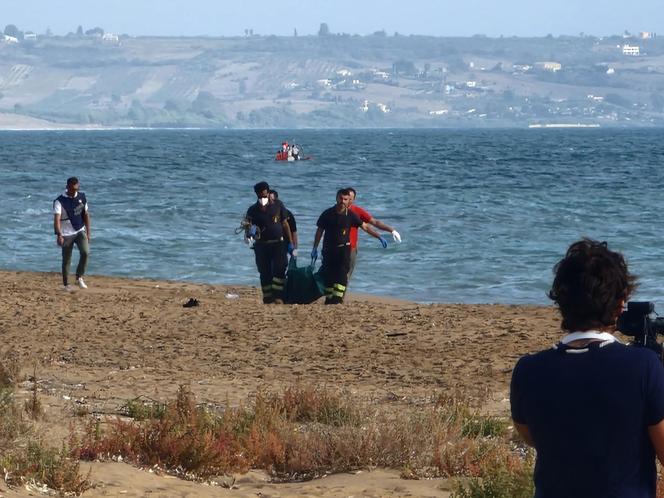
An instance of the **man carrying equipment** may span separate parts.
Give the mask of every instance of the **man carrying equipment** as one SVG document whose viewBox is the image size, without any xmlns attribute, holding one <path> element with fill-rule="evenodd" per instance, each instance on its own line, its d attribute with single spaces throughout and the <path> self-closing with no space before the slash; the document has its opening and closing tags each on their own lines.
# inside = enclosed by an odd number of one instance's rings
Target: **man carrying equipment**
<svg viewBox="0 0 664 498">
<path fill-rule="evenodd" d="M 287 262 L 287 253 L 292 253 L 293 248 L 291 231 L 287 219 L 287 213 L 283 204 L 278 199 L 273 203 L 269 203 L 269 185 L 265 182 L 259 182 L 253 187 L 258 201 L 247 210 L 246 221 L 250 225 L 245 236 L 255 238 L 254 248 L 256 264 L 260 275 L 263 303 L 283 304 L 283 295 Z M 288 242 L 287 246 L 283 245 L 284 240 Z"/>
</svg>

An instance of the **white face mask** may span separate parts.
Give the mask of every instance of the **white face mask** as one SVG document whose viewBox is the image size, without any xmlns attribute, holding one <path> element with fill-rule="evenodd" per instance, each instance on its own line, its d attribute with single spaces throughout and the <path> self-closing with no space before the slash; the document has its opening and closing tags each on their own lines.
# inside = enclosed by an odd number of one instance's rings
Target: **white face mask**
<svg viewBox="0 0 664 498">
<path fill-rule="evenodd" d="M 262 197 L 258 199 L 258 201 L 261 206 L 265 206 L 268 204 L 269 200 L 267 197 Z"/>
</svg>

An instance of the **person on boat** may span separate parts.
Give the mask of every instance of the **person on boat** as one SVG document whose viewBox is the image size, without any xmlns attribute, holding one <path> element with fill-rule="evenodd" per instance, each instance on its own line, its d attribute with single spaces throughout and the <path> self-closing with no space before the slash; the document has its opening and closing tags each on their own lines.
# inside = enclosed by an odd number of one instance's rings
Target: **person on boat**
<svg viewBox="0 0 664 498">
<path fill-rule="evenodd" d="M 288 142 L 282 142 L 281 147 L 278 151 L 276 155 L 276 159 L 279 160 L 287 160 L 288 156 L 288 152 L 289 146 Z"/>
<path fill-rule="evenodd" d="M 357 192 L 353 187 L 346 188 L 350 193 L 350 200 L 349 209 L 359 216 L 362 221 L 374 226 L 379 229 L 390 233 L 396 242 L 401 243 L 402 239 L 398 231 L 389 225 L 375 218 L 368 212 L 355 204 Z M 348 278 L 350 281 L 357 259 L 357 251 L 359 239 L 359 233 L 357 228 L 351 228 L 350 237 L 351 250 L 350 259 L 350 268 Z M 381 237 L 381 244 L 386 248 L 387 242 Z"/>
<path fill-rule="evenodd" d="M 300 152 L 299 147 L 296 145 L 298 144 L 293 144 L 292 147 L 292 155 L 294 160 L 299 160 L 300 158 L 299 156 Z"/>
</svg>

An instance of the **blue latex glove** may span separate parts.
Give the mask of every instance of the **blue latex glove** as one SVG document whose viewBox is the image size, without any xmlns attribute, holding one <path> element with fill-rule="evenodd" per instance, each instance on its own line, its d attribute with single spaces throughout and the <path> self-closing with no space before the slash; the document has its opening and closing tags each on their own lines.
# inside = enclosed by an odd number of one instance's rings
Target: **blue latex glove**
<svg viewBox="0 0 664 498">
<path fill-rule="evenodd" d="M 289 242 L 287 247 L 287 251 L 289 255 L 292 255 L 293 253 L 294 247 L 292 243 L 290 242 Z"/>
<path fill-rule="evenodd" d="M 257 226 L 255 225 L 251 225 L 251 226 L 248 233 L 249 237 L 255 238 L 257 231 Z"/>
<path fill-rule="evenodd" d="M 318 250 L 317 248 L 313 248 L 311 252 L 311 258 L 312 260 L 316 260 L 318 257 Z"/>
<path fill-rule="evenodd" d="M 383 248 L 387 248 L 387 244 L 388 245 L 386 238 L 385 240 L 382 236 L 379 236 L 378 240 L 379 240 Z"/>
</svg>

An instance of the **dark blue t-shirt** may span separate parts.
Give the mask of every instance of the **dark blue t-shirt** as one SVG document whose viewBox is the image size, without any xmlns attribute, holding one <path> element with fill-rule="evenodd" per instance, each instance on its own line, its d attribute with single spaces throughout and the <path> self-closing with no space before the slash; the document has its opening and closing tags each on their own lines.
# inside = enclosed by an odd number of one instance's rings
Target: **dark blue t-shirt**
<svg viewBox="0 0 664 498">
<path fill-rule="evenodd" d="M 664 368 L 656 355 L 648 349 L 628 346 L 615 342 L 601 347 L 596 342 L 582 352 L 560 347 L 521 357 L 513 372 L 510 397 L 513 421 L 528 426 L 537 452 L 534 478 L 537 498 L 654 498 L 656 490 L 655 454 L 646 429 L 664 419 Z"/>
</svg>

